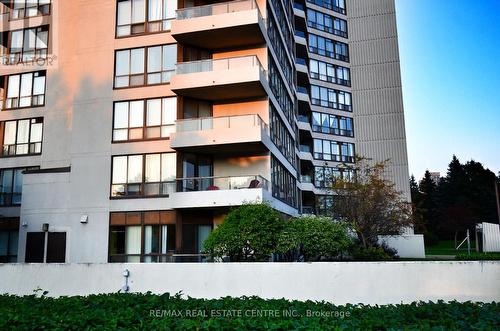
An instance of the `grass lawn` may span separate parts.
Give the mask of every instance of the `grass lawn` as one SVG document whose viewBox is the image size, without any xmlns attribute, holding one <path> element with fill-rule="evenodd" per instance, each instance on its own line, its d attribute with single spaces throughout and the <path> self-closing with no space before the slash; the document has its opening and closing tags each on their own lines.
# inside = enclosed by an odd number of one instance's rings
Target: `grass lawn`
<svg viewBox="0 0 500 331">
<path fill-rule="evenodd" d="M 441 241 L 437 244 L 432 246 L 426 246 L 425 249 L 426 255 L 451 255 L 455 256 L 459 253 L 467 253 L 467 243 L 464 243 L 459 250 L 456 250 L 454 246 L 455 244 L 453 240 L 447 241 Z M 475 250 L 475 242 L 471 240 L 471 252 Z"/>
</svg>

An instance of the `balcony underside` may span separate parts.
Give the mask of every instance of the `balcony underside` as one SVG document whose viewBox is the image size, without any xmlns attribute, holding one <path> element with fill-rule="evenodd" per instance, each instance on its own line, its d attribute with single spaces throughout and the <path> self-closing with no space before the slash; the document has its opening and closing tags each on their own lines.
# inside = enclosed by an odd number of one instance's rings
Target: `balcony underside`
<svg viewBox="0 0 500 331">
<path fill-rule="evenodd" d="M 180 43 L 195 47 L 206 49 L 215 50 L 234 48 L 263 44 L 265 40 L 259 25 L 255 23 L 241 26 L 235 26 L 220 28 L 214 28 L 205 30 L 174 34 L 173 37 Z"/>
<path fill-rule="evenodd" d="M 173 146 L 171 147 L 174 149 L 181 152 L 186 152 L 199 154 L 222 155 L 229 155 L 233 156 L 246 155 L 244 156 L 252 155 L 256 155 L 264 153 L 268 151 L 267 146 L 262 142 L 251 142 L 237 143 L 215 144 L 209 143 L 207 142 L 206 144 L 177 147 Z"/>
<path fill-rule="evenodd" d="M 191 19 L 176 20 L 172 23 L 171 34 L 178 42 L 192 46 L 212 50 L 242 47 L 261 44 L 265 43 L 263 31 L 265 27 L 257 9 L 249 10 L 206 16 L 190 18 Z"/>
<path fill-rule="evenodd" d="M 263 97 L 267 96 L 265 89 L 260 81 L 252 81 L 228 84 L 217 84 L 217 82 L 207 83 L 206 85 L 193 83 L 188 85 L 182 86 L 174 82 L 174 77 L 172 85 L 172 91 L 181 96 L 212 101 L 226 101 L 238 99 L 247 99 Z"/>
</svg>

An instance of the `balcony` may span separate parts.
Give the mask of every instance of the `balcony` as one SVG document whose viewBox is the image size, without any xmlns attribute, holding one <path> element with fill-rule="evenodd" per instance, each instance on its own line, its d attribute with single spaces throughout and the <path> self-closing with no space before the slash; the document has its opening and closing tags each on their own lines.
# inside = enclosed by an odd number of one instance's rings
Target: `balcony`
<svg viewBox="0 0 500 331">
<path fill-rule="evenodd" d="M 264 32 L 265 34 L 265 24 L 258 6 L 255 0 L 241 0 L 179 9 L 176 13 L 176 20 L 172 22 L 171 34 L 178 42 L 205 49 L 221 49 L 231 47 L 240 47 L 261 44 L 265 43 Z"/>
<path fill-rule="evenodd" d="M 170 139 L 170 144 L 171 148 L 181 151 L 187 151 L 195 153 L 224 154 L 230 153 L 233 155 L 240 153 L 248 154 L 262 152 L 268 150 L 270 142 L 268 125 L 256 114 L 245 115 L 222 117 L 215 117 L 180 120 L 176 122 L 176 132 L 171 134 Z"/>
<path fill-rule="evenodd" d="M 181 96 L 213 101 L 220 101 L 237 99 L 263 97 L 267 95 L 266 89 L 267 83 L 266 71 L 265 71 L 256 55 L 247 56 L 186 62 L 177 64 L 176 73 L 171 80 L 171 87 L 172 91 Z"/>
<path fill-rule="evenodd" d="M 270 184 L 268 180 L 259 175 L 249 175 L 245 176 L 219 177 L 185 178 L 176 180 L 177 193 L 172 195 L 173 203 L 174 208 L 213 207 L 221 207 L 236 206 L 251 201 L 261 201 L 269 195 L 264 195 L 264 191 L 269 192 L 270 188 Z"/>
</svg>

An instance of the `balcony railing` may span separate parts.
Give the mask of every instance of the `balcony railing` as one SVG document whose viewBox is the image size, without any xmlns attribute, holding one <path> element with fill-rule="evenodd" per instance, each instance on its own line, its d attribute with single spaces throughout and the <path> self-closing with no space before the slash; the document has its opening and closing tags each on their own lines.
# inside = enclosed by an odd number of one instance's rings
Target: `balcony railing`
<svg viewBox="0 0 500 331">
<path fill-rule="evenodd" d="M 294 7 L 295 8 L 299 10 L 304 11 L 304 5 L 296 2 L 295 1 L 293 5 Z"/>
<path fill-rule="evenodd" d="M 179 9 L 176 12 L 176 18 L 179 20 L 189 19 L 199 17 L 209 16 L 237 12 L 246 11 L 256 9 L 258 9 L 258 6 L 255 0 L 242 0 L 240 1 L 232 1 L 207 5 L 191 7 Z"/>
<path fill-rule="evenodd" d="M 312 178 L 312 176 L 310 175 L 301 175 L 300 178 L 301 182 L 304 183 L 313 183 Z"/>
<path fill-rule="evenodd" d="M 297 92 L 301 93 L 308 94 L 308 91 L 306 87 L 301 86 L 297 86 Z"/>
<path fill-rule="evenodd" d="M 215 177 L 201 177 L 177 179 L 177 192 L 213 191 L 220 190 L 227 190 L 250 189 L 262 188 L 266 190 L 269 190 L 270 185 L 268 180 L 259 175 L 252 175 L 250 176 Z"/>
<path fill-rule="evenodd" d="M 307 64 L 306 60 L 302 58 L 296 57 L 295 61 L 297 65 L 298 64 L 303 65 L 307 65 Z"/>
<path fill-rule="evenodd" d="M 296 36 L 303 38 L 305 38 L 306 37 L 305 32 L 299 30 L 295 30 L 295 32 L 294 32 Z"/>
<path fill-rule="evenodd" d="M 255 67 L 259 67 L 260 71 L 265 72 L 257 56 L 255 55 L 249 55 L 251 56 L 246 56 L 227 58 L 195 61 L 178 63 L 176 66 L 176 74 L 186 74 L 204 72 L 214 72 L 221 71 Z"/>
<path fill-rule="evenodd" d="M 267 131 L 268 131 L 268 126 L 258 114 L 251 114 L 247 115 L 241 115 L 221 117 L 209 117 L 189 119 L 180 120 L 176 121 L 176 133 L 192 131 L 204 131 L 216 129 L 233 128 L 247 128 L 252 126 L 254 127 L 258 126 Z"/>
</svg>

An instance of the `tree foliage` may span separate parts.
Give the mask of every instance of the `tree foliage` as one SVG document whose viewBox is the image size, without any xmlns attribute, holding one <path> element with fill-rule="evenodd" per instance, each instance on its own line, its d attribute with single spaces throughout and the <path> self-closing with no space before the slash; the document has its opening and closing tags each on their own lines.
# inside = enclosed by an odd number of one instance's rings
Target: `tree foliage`
<svg viewBox="0 0 500 331">
<path fill-rule="evenodd" d="M 306 216 L 291 219 L 287 222 L 278 239 L 277 252 L 283 255 L 287 261 L 308 261 L 331 260 L 338 258 L 339 254 L 348 249 L 351 243 L 346 224 L 342 222 L 335 222 L 331 219 L 325 217 Z"/>
<path fill-rule="evenodd" d="M 415 179 L 410 179 L 410 185 L 412 189 L 412 198 L 415 208 L 415 217 L 421 219 L 425 227 L 417 229 L 427 236 L 437 236 L 441 239 L 450 239 L 457 236 L 458 232 L 463 232 L 468 229 L 473 231 L 475 223 L 484 222 L 498 223 L 494 180 L 499 180 L 494 173 L 487 169 L 480 163 L 472 160 L 462 165 L 454 155 L 448 167 L 446 176 L 437 183 L 432 182 L 428 170 L 415 188 Z"/>
<path fill-rule="evenodd" d="M 284 222 L 280 217 L 278 212 L 267 204 L 247 204 L 234 209 L 228 214 L 223 223 L 212 232 L 204 243 L 204 251 L 213 257 L 217 258 L 228 257 L 232 262 L 249 261 L 266 261 L 275 250 L 278 236 L 284 226 Z"/>
<path fill-rule="evenodd" d="M 332 214 L 348 223 L 351 229 L 355 231 L 362 246 L 366 248 L 376 246 L 379 235 L 395 235 L 403 233 L 406 228 L 412 224 L 411 213 L 411 205 L 395 187 L 394 183 L 386 178 L 386 168 L 389 161 L 370 163 L 368 159 L 357 157 L 355 166 L 351 167 L 355 172 L 355 180 L 335 179 L 332 190 L 337 197 L 333 206 Z"/>
</svg>

